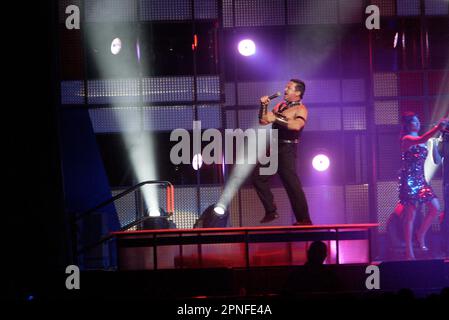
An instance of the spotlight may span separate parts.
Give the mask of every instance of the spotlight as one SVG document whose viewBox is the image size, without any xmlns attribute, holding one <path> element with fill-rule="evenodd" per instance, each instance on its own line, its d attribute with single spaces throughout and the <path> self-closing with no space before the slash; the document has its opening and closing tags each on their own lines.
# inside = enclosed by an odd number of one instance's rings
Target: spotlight
<svg viewBox="0 0 449 320">
<path fill-rule="evenodd" d="M 142 230 L 168 229 L 175 229 L 176 225 L 170 220 L 168 220 L 168 215 L 166 211 L 161 208 L 160 207 L 157 211 L 158 216 L 150 213 L 154 213 L 154 209 L 152 210 L 148 210 L 147 212 L 147 216 L 139 225 L 139 229 Z"/>
<path fill-rule="evenodd" d="M 225 206 L 221 204 L 217 204 L 214 208 L 214 212 L 219 215 L 223 215 L 226 213 L 226 209 Z"/>
<path fill-rule="evenodd" d="M 122 46 L 122 43 L 120 39 L 118 38 L 116 38 L 112 40 L 111 47 L 111 52 L 113 55 L 117 55 L 120 51 Z"/>
<path fill-rule="evenodd" d="M 170 223 L 167 217 L 161 216 L 150 216 L 145 219 L 141 224 L 139 229 L 144 230 L 151 230 L 166 229 L 170 229 Z"/>
<path fill-rule="evenodd" d="M 222 205 L 218 204 L 217 205 L 213 204 L 206 208 L 194 225 L 194 228 L 219 228 L 228 227 L 229 213 Z"/>
<path fill-rule="evenodd" d="M 241 55 L 245 56 L 249 56 L 254 55 L 256 51 L 256 47 L 254 42 L 252 40 L 248 39 L 243 39 L 245 40 L 241 40 L 238 45 L 238 50 Z"/>
<path fill-rule="evenodd" d="M 195 154 L 193 158 L 192 165 L 194 169 L 194 170 L 198 170 L 202 167 L 203 161 L 201 154 Z"/>
<path fill-rule="evenodd" d="M 151 217 L 156 217 L 161 216 L 161 211 L 158 209 L 153 207 L 153 208 L 148 209 L 147 211 L 147 215 Z"/>
<path fill-rule="evenodd" d="M 319 154 L 315 156 L 312 161 L 312 164 L 315 170 L 320 171 L 324 171 L 328 169 L 330 165 L 330 162 L 329 157 L 323 154 Z"/>
</svg>

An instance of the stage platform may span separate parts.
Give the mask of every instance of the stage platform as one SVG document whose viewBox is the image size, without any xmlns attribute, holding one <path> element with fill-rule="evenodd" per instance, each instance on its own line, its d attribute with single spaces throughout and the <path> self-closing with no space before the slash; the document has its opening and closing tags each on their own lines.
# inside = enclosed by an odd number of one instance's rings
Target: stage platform
<svg viewBox="0 0 449 320">
<path fill-rule="evenodd" d="M 241 268 L 301 265 L 305 263 L 307 249 L 311 242 L 319 240 L 324 241 L 328 247 L 328 255 L 325 264 L 335 264 L 370 263 L 372 259 L 371 252 L 371 231 L 379 224 L 337 224 L 333 225 L 287 226 L 220 228 L 146 230 L 119 232 L 112 233 L 116 241 L 117 246 L 118 270 L 144 270 L 198 268 Z"/>
</svg>

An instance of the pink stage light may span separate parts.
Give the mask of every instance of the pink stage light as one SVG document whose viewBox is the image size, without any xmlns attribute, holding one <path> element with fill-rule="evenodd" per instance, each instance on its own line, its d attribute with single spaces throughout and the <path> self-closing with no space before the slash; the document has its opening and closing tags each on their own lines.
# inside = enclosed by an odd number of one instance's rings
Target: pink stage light
<svg viewBox="0 0 449 320">
<path fill-rule="evenodd" d="M 256 47 L 254 42 L 252 40 L 248 39 L 243 39 L 245 40 L 241 40 L 238 45 L 238 50 L 241 55 L 245 56 L 249 56 L 254 55 L 256 51 Z"/>
<path fill-rule="evenodd" d="M 329 157 L 323 154 L 319 154 L 315 156 L 312 161 L 312 164 L 315 170 L 320 171 L 324 171 L 328 169 L 330 165 L 330 162 Z"/>
</svg>

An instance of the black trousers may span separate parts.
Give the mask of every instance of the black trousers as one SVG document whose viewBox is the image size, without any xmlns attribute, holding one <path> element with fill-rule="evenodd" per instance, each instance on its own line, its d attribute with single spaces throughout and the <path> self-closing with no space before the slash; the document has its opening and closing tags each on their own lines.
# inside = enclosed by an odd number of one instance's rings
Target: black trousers
<svg viewBox="0 0 449 320">
<path fill-rule="evenodd" d="M 298 222 L 310 221 L 309 211 L 307 201 L 299 178 L 296 170 L 297 148 L 297 144 L 289 143 L 278 143 L 278 173 L 285 188 L 291 204 L 293 211 Z M 260 175 L 259 169 L 261 165 L 257 165 L 252 176 L 252 181 L 258 195 L 265 209 L 265 213 L 267 214 L 275 212 L 277 208 L 275 204 L 273 195 L 270 188 L 270 184 L 272 176 L 268 175 Z"/>
</svg>

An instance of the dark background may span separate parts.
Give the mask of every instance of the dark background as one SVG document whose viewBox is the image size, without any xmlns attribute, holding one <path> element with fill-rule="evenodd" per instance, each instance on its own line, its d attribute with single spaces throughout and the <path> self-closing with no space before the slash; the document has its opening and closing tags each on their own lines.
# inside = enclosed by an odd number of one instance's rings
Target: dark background
<svg viewBox="0 0 449 320">
<path fill-rule="evenodd" d="M 38 295 L 54 289 L 55 280 L 63 277 L 65 268 L 69 262 L 65 218 L 63 207 L 61 173 L 58 145 L 57 115 L 56 110 L 57 102 L 55 93 L 58 89 L 56 70 L 57 63 L 54 18 L 56 13 L 54 1 L 30 2 L 26 8 L 18 3 L 10 12 L 20 12 L 21 17 L 20 23 L 10 24 L 11 28 L 5 33 L 7 41 L 14 50 L 9 51 L 6 82 L 8 87 L 8 113 L 3 119 L 6 128 L 6 150 L 3 157 L 7 159 L 5 189 L 3 198 L 7 205 L 3 212 L 6 218 L 2 229 L 3 243 L 2 265 L 7 268 L 3 275 L 3 294 L 12 299 L 24 299 L 31 294 Z M 16 85 L 26 73 L 28 83 L 22 87 Z"/>
</svg>

